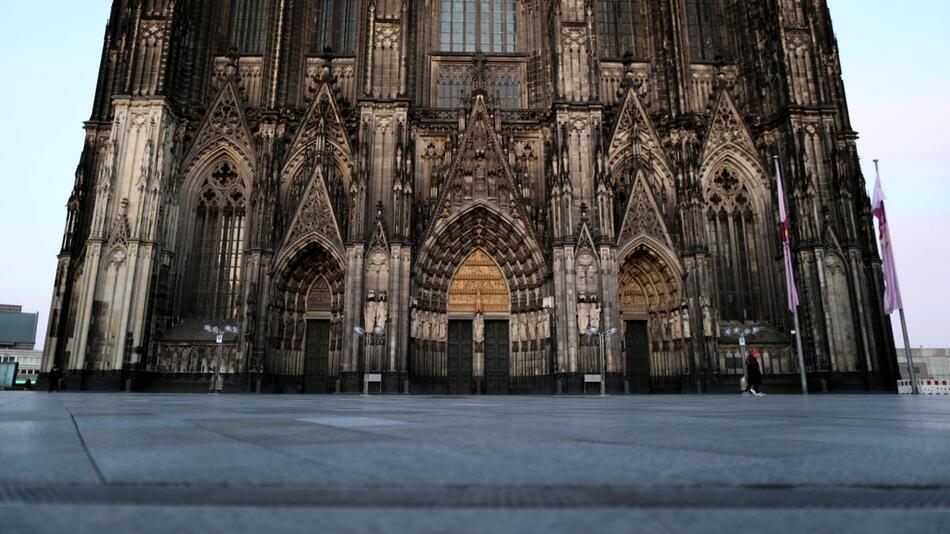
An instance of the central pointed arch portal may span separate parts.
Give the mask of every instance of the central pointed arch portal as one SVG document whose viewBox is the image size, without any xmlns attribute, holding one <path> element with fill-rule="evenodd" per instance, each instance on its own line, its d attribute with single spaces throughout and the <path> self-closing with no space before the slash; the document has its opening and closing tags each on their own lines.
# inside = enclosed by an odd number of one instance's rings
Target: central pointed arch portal
<svg viewBox="0 0 950 534">
<path fill-rule="evenodd" d="M 488 207 L 476 206 L 448 222 L 423 245 L 416 268 L 410 356 L 410 380 L 414 392 L 462 394 L 476 393 L 503 394 L 512 392 L 550 373 L 549 352 L 541 341 L 545 329 L 537 326 L 541 319 L 542 301 L 543 259 L 532 241 L 519 238 L 522 234 L 511 221 Z"/>
<path fill-rule="evenodd" d="M 447 298 L 448 323 L 447 342 L 448 393 L 468 393 L 472 388 L 472 380 L 476 381 L 474 390 L 495 394 L 508 393 L 510 374 L 509 317 L 510 303 L 510 293 L 501 270 L 495 262 L 484 250 L 476 248 L 457 270 L 449 287 Z"/>
</svg>

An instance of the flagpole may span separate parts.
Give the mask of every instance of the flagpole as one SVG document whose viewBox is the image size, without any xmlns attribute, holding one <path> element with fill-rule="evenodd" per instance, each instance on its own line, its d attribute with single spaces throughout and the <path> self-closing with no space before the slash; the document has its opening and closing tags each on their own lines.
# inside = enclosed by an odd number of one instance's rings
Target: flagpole
<svg viewBox="0 0 950 534">
<path fill-rule="evenodd" d="M 904 309 L 901 300 L 901 307 L 898 309 L 901 325 L 904 343 L 905 355 L 912 388 L 913 395 L 920 395 L 916 374 L 914 367 L 912 353 L 910 345 Z M 879 159 L 874 160 L 876 174 L 879 176 Z M 889 240 L 891 249 L 893 252 L 893 242 Z M 896 271 L 896 266 L 891 267 Z"/>
<path fill-rule="evenodd" d="M 793 314 L 795 333 L 797 348 L 797 357 L 800 370 L 800 375 L 802 391 L 802 394 L 807 396 L 809 394 L 808 389 L 806 373 L 804 361 L 801 336 L 799 324 L 799 320 L 797 308 Z"/>
<path fill-rule="evenodd" d="M 913 362 L 912 352 L 911 351 L 908 334 L 904 310 L 902 307 L 899 311 L 900 318 L 903 334 L 905 352 L 908 365 L 908 369 L 912 385 L 912 392 L 915 396 L 920 394 Z"/>
<path fill-rule="evenodd" d="M 791 294 L 796 291 L 796 287 L 787 287 L 790 296 L 789 302 L 794 321 L 794 332 L 796 341 L 797 357 L 800 375 L 802 394 L 806 396 L 809 394 L 807 380 L 799 322 L 797 296 L 793 299 Z M 781 184 L 781 170 L 779 157 L 777 154 L 772 157 L 775 163 L 777 184 L 779 197 L 780 211 L 784 214 L 784 190 Z M 783 243 L 785 257 L 790 258 L 790 247 L 787 228 L 784 232 Z M 787 285 L 795 283 L 789 279 L 794 275 L 787 273 L 786 279 Z M 786 269 L 793 269 L 789 259 L 786 264 Z M 785 225 L 785 220 L 781 222 Z"/>
</svg>

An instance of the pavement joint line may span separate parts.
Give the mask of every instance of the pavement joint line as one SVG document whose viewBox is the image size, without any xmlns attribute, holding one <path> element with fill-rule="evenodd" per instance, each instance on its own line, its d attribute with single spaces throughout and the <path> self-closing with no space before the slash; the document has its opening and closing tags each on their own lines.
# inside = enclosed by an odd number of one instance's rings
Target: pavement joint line
<svg viewBox="0 0 950 534">
<path fill-rule="evenodd" d="M 405 488 L 356 488 L 237 487 L 110 485 L 0 486 L 0 504 L 44 505 L 57 504 L 104 506 L 119 505 L 225 507 L 245 506 L 264 508 L 445 508 L 493 508 L 516 509 L 556 508 L 723 509 L 918 509 L 950 510 L 950 492 L 946 489 L 876 489 L 841 487 L 699 487 L 585 487 L 567 486 L 499 487 L 469 486 Z"/>
<path fill-rule="evenodd" d="M 72 412 L 62 403 L 58 396 L 55 396 L 56 400 L 62 408 L 69 415 L 78 437 L 81 445 L 95 472 L 100 482 L 105 483 L 106 479 L 90 450 L 82 433 L 79 427 L 76 419 Z"/>
</svg>

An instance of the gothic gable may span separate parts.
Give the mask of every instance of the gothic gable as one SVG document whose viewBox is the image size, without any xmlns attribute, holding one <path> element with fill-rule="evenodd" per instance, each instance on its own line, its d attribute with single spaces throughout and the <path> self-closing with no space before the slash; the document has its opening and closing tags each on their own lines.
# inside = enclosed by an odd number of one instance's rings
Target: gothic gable
<svg viewBox="0 0 950 534">
<path fill-rule="evenodd" d="M 326 241 L 330 243 L 340 252 L 343 248 L 343 242 L 326 188 L 321 170 L 317 168 L 310 180 L 295 213 L 284 240 L 283 249 L 314 236 L 321 237 Z"/>
<path fill-rule="evenodd" d="M 580 226 L 578 233 L 577 242 L 575 246 L 575 255 L 579 254 L 584 251 L 588 251 L 597 258 L 596 246 L 592 237 L 587 223 L 583 222 Z"/>
<path fill-rule="evenodd" d="M 370 240 L 369 248 L 367 247 L 368 255 L 376 251 L 383 251 L 388 257 L 389 253 L 389 239 L 385 227 L 381 218 L 377 218 L 374 227 L 374 231 Z"/>
<path fill-rule="evenodd" d="M 636 180 L 628 204 L 619 236 L 618 243 L 621 247 L 639 237 L 644 236 L 651 238 L 657 242 L 666 245 L 670 250 L 674 249 L 673 242 L 668 233 L 653 195 L 641 175 Z"/>
<path fill-rule="evenodd" d="M 254 158 L 251 140 L 252 136 L 245 120 L 245 115 L 238 96 L 234 81 L 229 79 L 221 87 L 199 129 L 188 155 L 185 159 L 185 172 L 204 155 L 220 148 L 227 148 L 239 155 L 243 158 L 249 167 L 254 168 Z"/>
<path fill-rule="evenodd" d="M 429 234 L 453 215 L 462 211 L 472 204 L 477 203 L 487 204 L 511 219 L 533 236 L 533 230 L 526 222 L 527 218 L 523 208 L 523 200 L 501 145 L 500 139 L 495 131 L 483 96 L 477 94 L 465 129 L 459 142 L 457 152 L 448 172 L 434 212 L 434 216 L 429 226 Z"/>
<path fill-rule="evenodd" d="M 309 149 L 314 149 L 314 153 L 322 155 L 327 148 L 327 143 L 332 147 L 336 148 L 335 153 L 346 161 L 350 161 L 352 153 L 345 125 L 342 119 L 329 82 L 323 80 L 319 85 L 312 101 L 291 145 L 287 168 L 295 167 L 304 160 Z"/>
<path fill-rule="evenodd" d="M 127 213 L 127 200 L 123 199 L 108 234 L 108 243 L 111 245 L 119 244 L 124 245 L 128 242 L 130 235 L 130 224 Z"/>
<path fill-rule="evenodd" d="M 652 154 L 654 158 L 660 161 L 668 168 L 670 167 L 657 132 L 634 88 L 627 89 L 627 90 L 611 135 L 608 154 L 608 159 L 611 169 L 617 163 L 617 159 L 624 155 L 628 146 L 633 143 L 633 139 L 638 139 L 645 152 Z"/>
<path fill-rule="evenodd" d="M 752 137 L 733 102 L 727 90 L 723 89 L 720 94 L 711 123 L 704 142 L 701 161 L 706 161 L 718 150 L 726 146 L 737 147 L 748 155 L 755 158 L 758 152 Z"/>
</svg>

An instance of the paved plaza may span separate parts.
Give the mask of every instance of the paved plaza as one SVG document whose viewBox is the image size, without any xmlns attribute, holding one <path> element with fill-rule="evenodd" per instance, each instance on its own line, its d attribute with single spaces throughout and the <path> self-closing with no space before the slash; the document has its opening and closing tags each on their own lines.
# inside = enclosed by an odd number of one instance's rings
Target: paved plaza
<svg viewBox="0 0 950 534">
<path fill-rule="evenodd" d="M 885 396 L 799 396 L 557 397 L 498 397 L 167 395 L 0 392 L 0 532 L 439 532 L 845 532 L 950 532 L 950 399 Z"/>
</svg>

